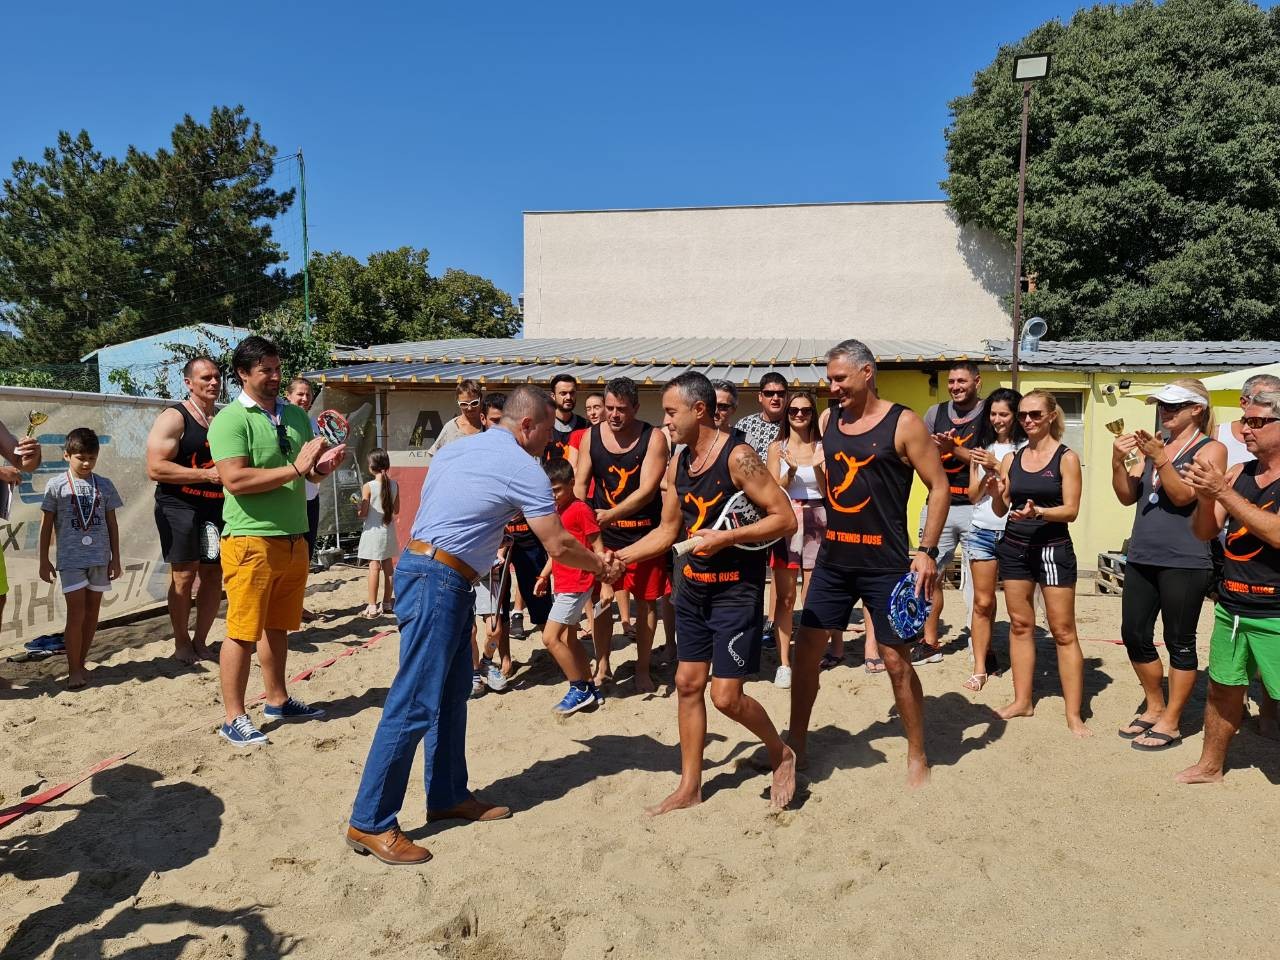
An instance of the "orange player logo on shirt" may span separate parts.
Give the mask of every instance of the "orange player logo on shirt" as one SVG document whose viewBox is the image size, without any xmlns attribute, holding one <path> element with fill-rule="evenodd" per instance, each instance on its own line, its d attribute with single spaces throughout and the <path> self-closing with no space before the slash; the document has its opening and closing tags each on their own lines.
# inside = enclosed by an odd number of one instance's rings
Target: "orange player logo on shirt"
<svg viewBox="0 0 1280 960">
<path fill-rule="evenodd" d="M 640 468 L 636 467 L 630 470 L 626 470 L 615 465 L 610 465 L 607 472 L 618 474 L 619 479 L 615 487 L 611 492 L 606 485 L 604 493 L 610 505 L 616 507 L 618 503 L 618 499 L 623 495 L 629 480 Z"/>
<path fill-rule="evenodd" d="M 1249 553 L 1236 553 L 1232 551 L 1231 547 L 1234 542 L 1246 536 L 1251 536 L 1248 526 L 1242 526 L 1226 538 L 1226 544 L 1224 548 L 1224 555 L 1231 560 L 1238 562 L 1247 562 L 1257 556 L 1265 547 L 1261 544 Z M 1259 508 L 1263 510 L 1269 509 L 1276 501 L 1270 501 Z M 1253 542 L 1257 542 L 1256 536 Z"/>
<path fill-rule="evenodd" d="M 684 501 L 695 505 L 698 510 L 698 515 L 694 523 L 689 526 L 688 532 L 692 534 L 700 530 L 706 520 L 709 509 L 721 500 L 724 495 L 723 490 L 710 500 L 704 500 L 691 492 L 685 494 Z"/>
<path fill-rule="evenodd" d="M 949 474 L 954 474 L 959 472 L 964 468 L 965 464 L 959 461 L 952 452 L 942 455 L 941 459 L 944 464 L 944 470 Z M 962 436 L 953 435 L 953 439 L 955 447 L 965 447 L 972 440 L 975 435 L 975 431 L 970 431 L 969 433 Z M 948 462 L 953 460 L 957 461 L 953 464 L 948 464 Z"/>
<path fill-rule="evenodd" d="M 839 498 L 853 484 L 860 469 L 875 460 L 875 454 L 862 461 L 850 457 L 842 451 L 838 451 L 831 457 L 835 461 L 843 462 L 846 466 L 845 476 L 835 488 L 830 487 L 830 476 L 827 477 L 827 495 L 831 508 L 842 513 L 855 514 L 860 512 L 870 501 L 871 497 L 866 498 L 858 504 L 851 506 L 840 505 Z"/>
</svg>

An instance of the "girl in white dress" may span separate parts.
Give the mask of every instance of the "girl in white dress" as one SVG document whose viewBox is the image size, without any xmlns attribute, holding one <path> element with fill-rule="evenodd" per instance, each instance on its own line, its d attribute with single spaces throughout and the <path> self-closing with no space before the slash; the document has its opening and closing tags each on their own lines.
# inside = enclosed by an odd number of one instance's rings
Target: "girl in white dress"
<svg viewBox="0 0 1280 960">
<path fill-rule="evenodd" d="M 363 485 L 360 501 L 357 506 L 357 514 L 364 522 L 358 549 L 358 559 L 369 561 L 368 590 L 368 603 L 363 614 L 368 617 L 375 617 L 384 612 L 390 613 L 393 609 L 392 581 L 395 555 L 397 551 L 396 535 L 393 521 L 399 510 L 399 485 L 389 477 L 389 457 L 385 449 L 375 448 L 369 455 L 367 465 L 373 479 Z M 380 580 L 384 602 L 379 605 L 378 596 Z"/>
</svg>

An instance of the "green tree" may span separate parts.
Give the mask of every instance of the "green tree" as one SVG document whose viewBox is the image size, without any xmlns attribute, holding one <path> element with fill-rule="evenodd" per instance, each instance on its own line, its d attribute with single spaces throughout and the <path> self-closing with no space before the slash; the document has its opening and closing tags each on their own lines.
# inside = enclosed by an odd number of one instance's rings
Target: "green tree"
<svg viewBox="0 0 1280 960">
<path fill-rule="evenodd" d="M 6 360 L 70 361 L 98 347 L 198 322 L 247 323 L 291 294 L 291 283 L 279 266 L 285 257 L 272 238 L 270 223 L 293 204 L 293 191 L 278 192 L 267 186 L 276 152 L 240 107 L 216 107 L 203 125 L 188 116 L 173 129 L 170 147 L 151 154 L 131 147 L 123 160 L 101 155 L 85 130 L 74 136 L 64 131 L 39 162 L 17 159 L 0 195 L 0 316 L 22 334 L 1 344 Z"/>
<path fill-rule="evenodd" d="M 1028 162 L 1025 250 L 1026 272 L 1037 279 L 1037 290 L 1024 299 L 1026 315 L 1044 316 L 1055 339 L 1241 339 L 1274 337 L 1280 292 L 1280 11 L 1265 12 L 1244 0 L 1139 0 L 1128 6 L 1099 6 L 1079 12 L 1067 25 L 1052 20 L 1017 43 L 1000 50 L 994 62 L 975 76 L 971 92 L 951 102 L 952 121 L 946 132 L 949 176 L 942 184 L 959 219 L 992 229 L 1013 244 L 1015 229 L 1021 90 L 1012 80 L 1012 58 L 1019 53 L 1052 52 L 1053 73 L 1034 87 Z"/>
<path fill-rule="evenodd" d="M 508 295 L 487 279 L 451 268 L 438 278 L 428 272 L 429 251 L 404 247 L 371 254 L 364 263 L 342 252 L 318 253 L 311 258 L 311 289 L 316 334 L 328 342 L 355 346 L 406 341 L 462 337 L 511 337 L 520 329 L 520 311 Z"/>
</svg>

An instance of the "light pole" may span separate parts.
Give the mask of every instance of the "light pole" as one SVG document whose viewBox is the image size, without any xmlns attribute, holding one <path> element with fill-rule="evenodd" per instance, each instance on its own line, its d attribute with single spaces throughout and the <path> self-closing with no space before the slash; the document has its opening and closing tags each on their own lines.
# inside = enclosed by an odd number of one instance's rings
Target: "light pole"
<svg viewBox="0 0 1280 960">
<path fill-rule="evenodd" d="M 1028 125 L 1032 82 L 1049 76 L 1051 54 L 1031 54 L 1014 57 L 1014 80 L 1022 83 L 1022 108 L 1015 255 L 1015 281 L 1013 305 L 1013 326 L 1011 380 L 1013 389 L 1017 390 L 1019 385 L 1019 371 L 1023 274 L 1023 244 L 1026 168 Z"/>
</svg>

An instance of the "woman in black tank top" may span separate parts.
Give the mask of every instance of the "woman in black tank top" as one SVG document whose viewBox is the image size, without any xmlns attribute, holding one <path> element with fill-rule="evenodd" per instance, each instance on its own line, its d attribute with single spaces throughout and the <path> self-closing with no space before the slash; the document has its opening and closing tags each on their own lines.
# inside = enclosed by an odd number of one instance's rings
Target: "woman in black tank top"
<svg viewBox="0 0 1280 960">
<path fill-rule="evenodd" d="M 1035 665 L 1034 631 L 1035 627 L 1034 594 L 1037 584 L 1042 588 L 1049 628 L 1055 640 L 1068 727 L 1078 738 L 1091 734 L 1080 715 L 1083 697 L 1083 659 L 1075 626 L 1075 559 L 1068 526 L 1078 515 L 1081 486 L 1081 468 L 1078 456 L 1060 442 L 1064 422 L 1055 398 L 1046 390 L 1032 390 L 1019 403 L 1018 418 L 1029 440 L 1025 448 L 1005 456 L 999 478 L 991 480 L 993 512 L 1008 516 L 1005 534 L 996 549 L 1010 621 L 1010 653 L 1014 690 L 1014 700 L 998 712 L 1003 719 L 1033 715 L 1032 687 Z"/>
</svg>

